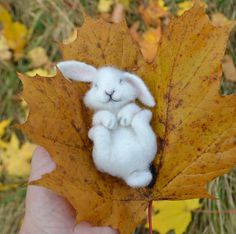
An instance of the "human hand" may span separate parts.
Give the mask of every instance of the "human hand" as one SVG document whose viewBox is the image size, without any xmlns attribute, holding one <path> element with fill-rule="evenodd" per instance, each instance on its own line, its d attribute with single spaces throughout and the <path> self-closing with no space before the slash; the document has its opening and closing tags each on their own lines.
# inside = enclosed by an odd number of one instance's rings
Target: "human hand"
<svg viewBox="0 0 236 234">
<path fill-rule="evenodd" d="M 45 188 L 33 185 L 29 185 L 27 192 L 26 201 L 26 211 L 25 215 L 24 222 L 21 229 L 19 234 L 116 234 L 118 232 L 109 227 L 93 227 L 85 222 L 76 225 L 75 212 L 68 202 L 63 198 L 59 196 L 53 192 Z M 38 147 L 33 154 L 31 166 L 32 166 L 31 170 L 30 181 L 36 180 L 40 178 L 44 174 L 51 172 L 56 166 L 44 148 Z"/>
</svg>

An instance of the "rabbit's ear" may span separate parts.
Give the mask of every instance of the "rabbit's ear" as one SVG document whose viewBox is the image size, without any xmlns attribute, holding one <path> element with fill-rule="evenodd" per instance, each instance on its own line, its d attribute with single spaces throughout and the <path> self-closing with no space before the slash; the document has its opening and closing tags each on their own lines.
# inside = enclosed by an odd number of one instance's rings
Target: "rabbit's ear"
<svg viewBox="0 0 236 234">
<path fill-rule="evenodd" d="M 137 93 L 137 98 L 145 105 L 150 107 L 154 107 L 155 105 L 155 101 L 148 88 L 145 84 L 141 78 L 133 74 L 126 72 L 124 74 L 125 79 L 136 89 Z"/>
<path fill-rule="evenodd" d="M 88 82 L 92 82 L 94 79 L 97 72 L 96 68 L 95 68 L 92 66 L 81 62 L 71 60 L 71 61 L 58 62 L 57 66 L 64 76 L 70 79 L 77 81 Z"/>
</svg>

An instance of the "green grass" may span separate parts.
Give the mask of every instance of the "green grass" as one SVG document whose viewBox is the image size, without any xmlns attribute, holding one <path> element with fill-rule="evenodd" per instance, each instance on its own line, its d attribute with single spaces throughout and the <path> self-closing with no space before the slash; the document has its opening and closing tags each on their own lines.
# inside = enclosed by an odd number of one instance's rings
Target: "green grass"
<svg viewBox="0 0 236 234">
<path fill-rule="evenodd" d="M 227 18 L 232 20 L 236 20 L 236 1 L 234 0 L 206 0 L 206 1 L 208 4 L 208 11 L 212 13 L 220 12 L 226 16 L 227 16 Z M 231 34 L 229 44 L 228 42 L 227 54 L 230 54 L 232 57 L 236 65 L 236 30 L 234 30 Z M 222 93 L 226 95 L 230 94 L 235 93 L 236 89 L 236 84 L 232 82 L 226 81 L 225 81 L 223 77 L 222 87 L 221 88 Z"/>
<path fill-rule="evenodd" d="M 19 120 L 19 117 L 23 115 L 23 111 L 20 104 L 20 100 L 17 98 L 16 94 L 18 91 L 20 87 L 20 83 L 16 76 L 15 68 L 7 64 L 0 64 L 0 72 L 1 76 L 0 81 L 0 88 L 1 86 L 0 93 L 0 101 L 1 105 L 0 106 L 0 119 L 11 118 L 17 121 Z"/>
<path fill-rule="evenodd" d="M 199 233 L 208 234 L 232 234 L 236 232 L 236 202 L 235 198 L 236 190 L 236 170 L 233 170 L 232 172 L 218 178 L 213 182 L 209 183 L 208 189 L 210 193 L 215 195 L 217 199 L 216 200 L 204 199 L 202 201 L 203 207 L 200 209 L 206 212 L 194 213 L 192 222 L 189 227 L 187 233 L 196 234 L 201 234 Z"/>
<path fill-rule="evenodd" d="M 24 203 L 26 191 L 26 187 L 20 187 L 15 190 L 11 190 L 13 191 L 7 193 L 7 197 L 6 194 L 2 193 L 0 197 L 0 226 L 1 234 L 14 234 L 18 233 L 21 224 L 23 220 L 24 214 Z"/>
<path fill-rule="evenodd" d="M 23 1 L 7 0 L 9 1 L 0 0 L 0 4 L 4 6 L 14 16 L 14 20 L 20 21 L 26 25 L 29 31 L 28 36 L 28 43 L 23 57 L 19 61 L 12 63 L 14 64 L 0 61 L 0 104 L 0 119 L 10 118 L 17 122 L 23 121 L 24 115 L 22 111 L 22 106 L 20 105 L 20 101 L 17 97 L 17 95 L 21 89 L 21 85 L 16 75 L 16 71 L 21 72 L 25 72 L 32 68 L 29 60 L 26 55 L 30 49 L 40 46 L 46 50 L 50 60 L 53 61 L 58 61 L 61 57 L 56 41 L 61 41 L 68 37 L 76 25 L 77 26 L 81 24 L 82 20 L 79 8 L 80 0 L 73 0 L 64 1 L 60 0 L 55 2 L 50 0 L 39 1 L 21 0 Z M 92 4 L 85 3 L 86 7 L 90 5 L 90 13 L 93 9 Z"/>
<path fill-rule="evenodd" d="M 58 61 L 61 56 L 55 41 L 61 41 L 67 37 L 75 26 L 81 25 L 82 20 L 79 8 L 80 0 L 59 0 L 55 1 L 49 0 L 40 1 L 36 0 L 23 0 L 19 1 L 15 0 L 0 0 L 0 4 L 4 5 L 14 16 L 14 19 L 24 23 L 29 29 L 28 44 L 26 48 L 26 52 L 37 46 L 42 46 L 46 51 L 51 61 Z M 192 221 L 188 228 L 187 234 L 231 234 L 236 233 L 236 214 L 232 213 L 228 214 L 224 213 L 225 210 L 236 210 L 236 169 L 228 174 L 218 178 L 209 185 L 209 190 L 212 194 L 216 194 L 218 198 L 217 200 L 202 199 L 202 209 L 209 213 L 194 213 Z M 16 76 L 16 71 L 24 72 L 31 69 L 30 62 L 25 55 L 21 60 L 12 64 L 0 62 L 0 119 L 10 118 L 17 122 L 23 121 L 25 114 L 20 100 L 17 95 L 21 89 L 21 85 Z M 24 212 L 24 204 L 25 188 L 19 188 L 6 193 L 0 193 L 0 229 L 1 234 L 16 234 L 20 226 Z M 231 19 L 236 19 L 236 0 L 205 0 L 209 5 L 208 11 L 211 13 L 217 12 L 221 12 Z M 131 8 L 127 13 L 127 20 L 129 25 L 140 18 L 137 8 L 137 1 L 133 0 L 130 2 Z M 96 5 L 98 1 L 88 0 L 81 0 L 82 4 L 91 15 L 96 15 Z M 231 36 L 228 48 L 227 53 L 232 55 L 236 63 L 236 31 Z M 236 91 L 236 84 L 231 82 L 222 82 L 222 91 L 225 95 Z M 176 7 L 175 0 L 167 0 L 166 2 L 172 5 L 173 11 Z M 144 228 L 140 227 L 135 233 L 144 233 Z M 217 214 L 210 213 L 213 209 Z M 143 1 L 148 3 L 148 0 Z"/>
</svg>

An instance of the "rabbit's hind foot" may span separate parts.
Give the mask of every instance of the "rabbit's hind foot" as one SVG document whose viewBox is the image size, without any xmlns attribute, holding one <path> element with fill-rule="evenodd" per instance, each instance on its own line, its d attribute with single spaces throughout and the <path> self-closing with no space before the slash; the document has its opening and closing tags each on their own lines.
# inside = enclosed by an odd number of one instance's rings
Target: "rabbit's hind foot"
<svg viewBox="0 0 236 234">
<path fill-rule="evenodd" d="M 135 172 L 134 172 L 128 176 L 125 180 L 128 185 L 135 188 L 144 187 L 148 186 L 152 180 L 152 175 L 150 171 L 137 171 Z"/>
</svg>

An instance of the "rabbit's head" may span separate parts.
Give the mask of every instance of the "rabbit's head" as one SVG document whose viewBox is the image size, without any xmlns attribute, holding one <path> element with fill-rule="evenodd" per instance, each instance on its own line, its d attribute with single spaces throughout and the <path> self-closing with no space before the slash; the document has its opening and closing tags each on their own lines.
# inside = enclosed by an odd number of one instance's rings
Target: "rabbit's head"
<svg viewBox="0 0 236 234">
<path fill-rule="evenodd" d="M 73 61 L 65 61 L 57 64 L 57 66 L 64 76 L 70 79 L 77 81 L 87 82 L 91 82 L 91 87 L 86 94 L 84 98 L 85 105 L 92 109 L 97 110 L 109 110 L 113 111 L 118 110 L 122 107 L 128 103 L 135 101 L 136 97 L 138 99 L 145 105 L 152 107 L 155 105 L 154 99 L 147 87 L 140 77 L 130 73 L 122 71 L 113 67 L 102 67 L 97 69 L 90 65 L 81 62 Z"/>
</svg>

